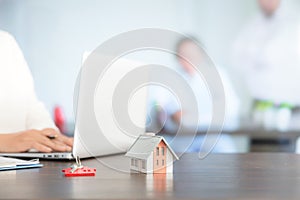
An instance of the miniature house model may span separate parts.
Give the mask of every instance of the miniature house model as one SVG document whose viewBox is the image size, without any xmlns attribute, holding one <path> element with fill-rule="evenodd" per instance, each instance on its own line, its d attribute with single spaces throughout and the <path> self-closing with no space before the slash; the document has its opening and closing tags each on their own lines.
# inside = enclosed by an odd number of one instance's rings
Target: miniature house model
<svg viewBox="0 0 300 200">
<path fill-rule="evenodd" d="M 125 156 L 130 157 L 131 161 L 130 165 L 131 170 L 138 171 L 144 173 L 173 173 L 173 161 L 179 159 L 165 140 L 162 136 L 157 136 L 151 133 L 147 133 L 146 135 L 142 135 L 138 137 L 134 143 L 127 152 Z"/>
</svg>

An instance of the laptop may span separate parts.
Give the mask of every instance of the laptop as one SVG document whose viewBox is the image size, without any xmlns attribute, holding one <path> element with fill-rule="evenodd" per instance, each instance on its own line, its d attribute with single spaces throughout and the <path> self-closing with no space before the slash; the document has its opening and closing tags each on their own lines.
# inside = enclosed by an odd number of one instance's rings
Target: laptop
<svg viewBox="0 0 300 200">
<path fill-rule="evenodd" d="M 74 137 L 74 143 L 72 152 L 63 152 L 43 153 L 35 151 L 31 151 L 23 153 L 0 153 L 0 156 L 18 157 L 25 158 L 59 159 L 70 160 L 76 157 L 85 158 L 103 156 L 126 152 L 133 143 L 137 137 L 145 132 L 147 95 L 147 89 L 144 88 L 137 92 L 128 104 L 127 110 L 118 110 L 118 105 L 113 109 L 113 104 L 118 102 L 113 100 L 115 93 L 121 86 L 122 81 L 126 81 L 126 75 L 141 65 L 141 63 L 131 60 L 121 58 L 111 64 L 103 77 L 99 78 L 97 74 L 101 70 L 97 64 L 102 61 L 104 57 L 92 53 L 83 65 L 77 84 L 79 88 L 77 95 L 77 102 L 75 114 L 76 115 Z M 131 132 L 121 127 L 122 123 L 132 123 Z M 122 118 L 121 122 L 117 122 L 116 115 L 125 117 L 127 111 L 130 120 Z M 147 73 L 144 73 L 144 75 L 138 77 L 147 80 Z M 119 103 L 127 103 L 126 98 Z M 95 82 L 97 86 L 95 90 Z M 108 57 L 104 59 L 110 59 Z"/>
</svg>

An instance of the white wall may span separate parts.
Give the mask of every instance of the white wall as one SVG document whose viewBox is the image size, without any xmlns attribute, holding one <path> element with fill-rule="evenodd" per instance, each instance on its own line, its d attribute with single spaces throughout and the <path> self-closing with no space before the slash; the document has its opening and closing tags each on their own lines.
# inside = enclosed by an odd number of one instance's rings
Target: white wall
<svg viewBox="0 0 300 200">
<path fill-rule="evenodd" d="M 113 0 L 107 1 L 91 0 L 0 0 L 0 28 L 9 31 L 15 36 L 23 51 L 33 74 L 38 95 L 50 111 L 56 103 L 63 106 L 69 120 L 73 120 L 72 103 L 74 85 L 81 61 L 81 57 L 84 51 L 93 49 L 110 37 L 119 33 L 143 27 L 160 27 L 193 34 L 199 37 L 206 46 L 214 59 L 222 65 L 228 65 L 227 55 L 225 54 L 233 41 L 236 32 L 255 10 L 255 0 L 246 1 L 234 0 L 149 0 L 142 1 L 138 0 Z"/>
</svg>

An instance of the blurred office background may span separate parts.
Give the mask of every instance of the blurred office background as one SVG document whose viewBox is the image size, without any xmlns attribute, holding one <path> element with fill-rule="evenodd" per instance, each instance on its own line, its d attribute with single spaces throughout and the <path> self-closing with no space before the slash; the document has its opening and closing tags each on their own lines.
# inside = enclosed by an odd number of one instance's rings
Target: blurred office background
<svg viewBox="0 0 300 200">
<path fill-rule="evenodd" d="M 34 77 L 36 89 L 39 98 L 43 101 L 51 113 L 56 105 L 62 106 L 67 122 L 72 123 L 74 119 L 73 110 L 73 94 L 75 82 L 82 62 L 82 56 L 84 52 L 91 51 L 104 41 L 120 33 L 135 29 L 147 27 L 164 28 L 196 36 L 205 46 L 209 54 L 218 65 L 226 70 L 237 92 L 241 102 L 240 119 L 247 118 L 252 102 L 249 93 L 242 83 L 240 74 L 233 68 L 231 60 L 231 53 L 234 42 L 240 32 L 250 19 L 260 11 L 256 0 L 245 1 L 237 0 L 163 0 L 149 0 L 145 1 L 133 0 L 113 0 L 109 1 L 99 0 L 0 0 L 0 28 L 14 35 L 22 50 Z M 294 10 L 299 10 L 300 3 L 296 0 L 290 0 L 289 6 Z"/>
</svg>

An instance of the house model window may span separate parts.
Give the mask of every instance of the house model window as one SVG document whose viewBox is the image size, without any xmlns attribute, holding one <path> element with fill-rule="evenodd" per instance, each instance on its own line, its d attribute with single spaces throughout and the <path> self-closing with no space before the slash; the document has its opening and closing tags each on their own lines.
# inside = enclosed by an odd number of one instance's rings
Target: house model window
<svg viewBox="0 0 300 200">
<path fill-rule="evenodd" d="M 144 160 L 142 160 L 142 168 L 145 169 L 146 169 L 146 161 Z"/>
<path fill-rule="evenodd" d="M 131 166 L 134 166 L 134 158 L 132 158 L 131 161 Z"/>
</svg>

